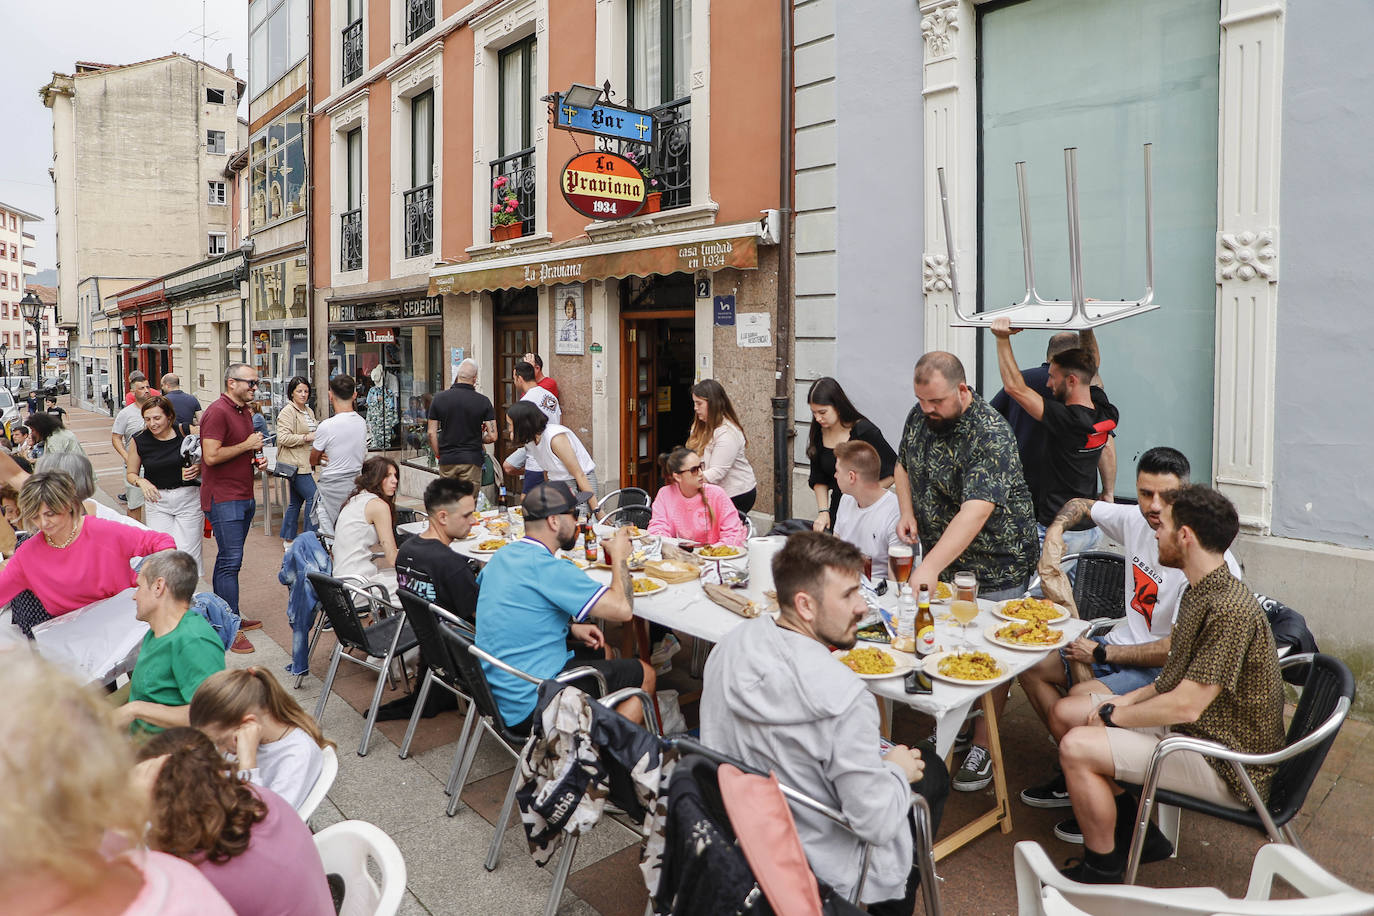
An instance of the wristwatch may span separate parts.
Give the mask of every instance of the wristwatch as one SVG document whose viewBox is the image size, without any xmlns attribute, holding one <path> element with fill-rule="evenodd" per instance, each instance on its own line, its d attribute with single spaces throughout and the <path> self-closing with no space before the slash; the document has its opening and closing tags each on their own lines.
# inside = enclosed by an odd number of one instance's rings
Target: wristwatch
<svg viewBox="0 0 1374 916">
<path fill-rule="evenodd" d="M 1114 703 L 1107 703 L 1098 707 L 1098 716 L 1104 724 L 1109 727 L 1119 727 L 1113 722 L 1111 717 L 1116 707 Z"/>
<path fill-rule="evenodd" d="M 1095 663 L 1100 664 L 1106 664 L 1107 662 L 1105 644 L 1099 643 L 1095 647 L 1092 653 L 1092 656 Z"/>
</svg>

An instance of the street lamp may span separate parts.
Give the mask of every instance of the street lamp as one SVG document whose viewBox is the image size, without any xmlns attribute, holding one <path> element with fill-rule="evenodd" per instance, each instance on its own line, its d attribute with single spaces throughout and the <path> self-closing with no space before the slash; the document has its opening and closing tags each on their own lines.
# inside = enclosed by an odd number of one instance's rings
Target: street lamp
<svg viewBox="0 0 1374 916">
<path fill-rule="evenodd" d="M 35 333 L 35 347 L 34 374 L 35 380 L 34 391 L 36 395 L 41 385 L 40 370 L 41 372 L 42 346 L 41 323 L 44 306 L 37 294 L 30 289 L 26 291 L 19 304 L 23 319 L 33 326 Z"/>
<path fill-rule="evenodd" d="M 8 363 L 6 358 L 9 347 L 8 343 L 0 342 L 0 376 L 8 377 L 9 371 Z"/>
</svg>

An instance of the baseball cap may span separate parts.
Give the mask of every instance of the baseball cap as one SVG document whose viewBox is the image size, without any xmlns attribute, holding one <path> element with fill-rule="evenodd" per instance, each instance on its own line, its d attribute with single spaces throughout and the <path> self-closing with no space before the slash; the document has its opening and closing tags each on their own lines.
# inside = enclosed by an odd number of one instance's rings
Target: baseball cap
<svg viewBox="0 0 1374 916">
<path fill-rule="evenodd" d="M 584 491 L 575 491 L 564 481 L 545 481 L 535 486 L 524 495 L 522 506 L 524 517 L 528 520 L 543 519 L 571 512 L 578 506 L 587 503 L 594 494 Z"/>
</svg>

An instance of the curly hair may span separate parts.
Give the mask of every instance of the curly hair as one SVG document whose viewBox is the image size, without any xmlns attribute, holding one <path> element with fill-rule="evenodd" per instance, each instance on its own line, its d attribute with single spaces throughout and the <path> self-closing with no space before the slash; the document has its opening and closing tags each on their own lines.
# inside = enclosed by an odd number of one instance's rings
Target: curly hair
<svg viewBox="0 0 1374 916">
<path fill-rule="evenodd" d="M 206 734 L 189 727 L 173 727 L 153 737 L 138 752 L 140 761 L 167 755 L 152 792 L 152 822 L 147 841 L 152 848 L 197 864 L 203 861 L 219 864 L 243 853 L 249 845 L 253 825 L 265 819 L 268 806 L 234 772 L 233 765 L 220 754 Z"/>
</svg>

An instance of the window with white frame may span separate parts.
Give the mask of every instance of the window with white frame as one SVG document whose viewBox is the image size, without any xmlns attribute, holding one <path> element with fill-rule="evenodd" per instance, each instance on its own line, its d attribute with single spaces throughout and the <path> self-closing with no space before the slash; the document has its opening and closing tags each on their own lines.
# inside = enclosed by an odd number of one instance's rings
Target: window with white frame
<svg viewBox="0 0 1374 916">
<path fill-rule="evenodd" d="M 404 196 L 405 254 L 407 258 L 431 254 L 433 250 L 434 95 L 433 90 L 426 90 L 410 99 L 411 127 L 410 187 Z"/>
<path fill-rule="evenodd" d="M 208 181 L 208 203 L 212 205 L 222 205 L 226 203 L 226 184 L 222 181 Z"/>
<path fill-rule="evenodd" d="M 363 254 L 362 233 L 362 201 L 363 155 L 362 130 L 359 126 L 346 133 L 346 170 L 344 211 L 340 218 L 340 271 L 358 270 L 362 267 Z"/>
<path fill-rule="evenodd" d="M 305 165 L 304 132 L 305 114 L 303 105 L 281 115 L 253 138 L 250 144 L 250 164 L 251 186 L 249 201 L 251 225 L 254 229 L 305 212 Z"/>
<path fill-rule="evenodd" d="M 208 240 L 208 253 L 212 256 L 225 254 L 227 249 L 226 244 L 227 237 L 225 233 L 209 233 Z"/>
<path fill-rule="evenodd" d="M 226 136 L 224 131 L 216 130 L 207 130 L 206 135 L 206 148 L 208 153 L 221 155 L 226 153 Z"/>
<path fill-rule="evenodd" d="M 627 0 L 628 66 L 629 79 L 628 96 L 634 107 L 641 109 L 654 108 L 686 97 L 690 93 L 689 80 L 691 61 L 691 0 Z"/>
<path fill-rule="evenodd" d="M 308 49 L 308 26 L 309 0 L 253 0 L 249 8 L 250 42 L 249 48 L 250 98 L 257 96 L 277 81 L 305 57 Z"/>
</svg>

